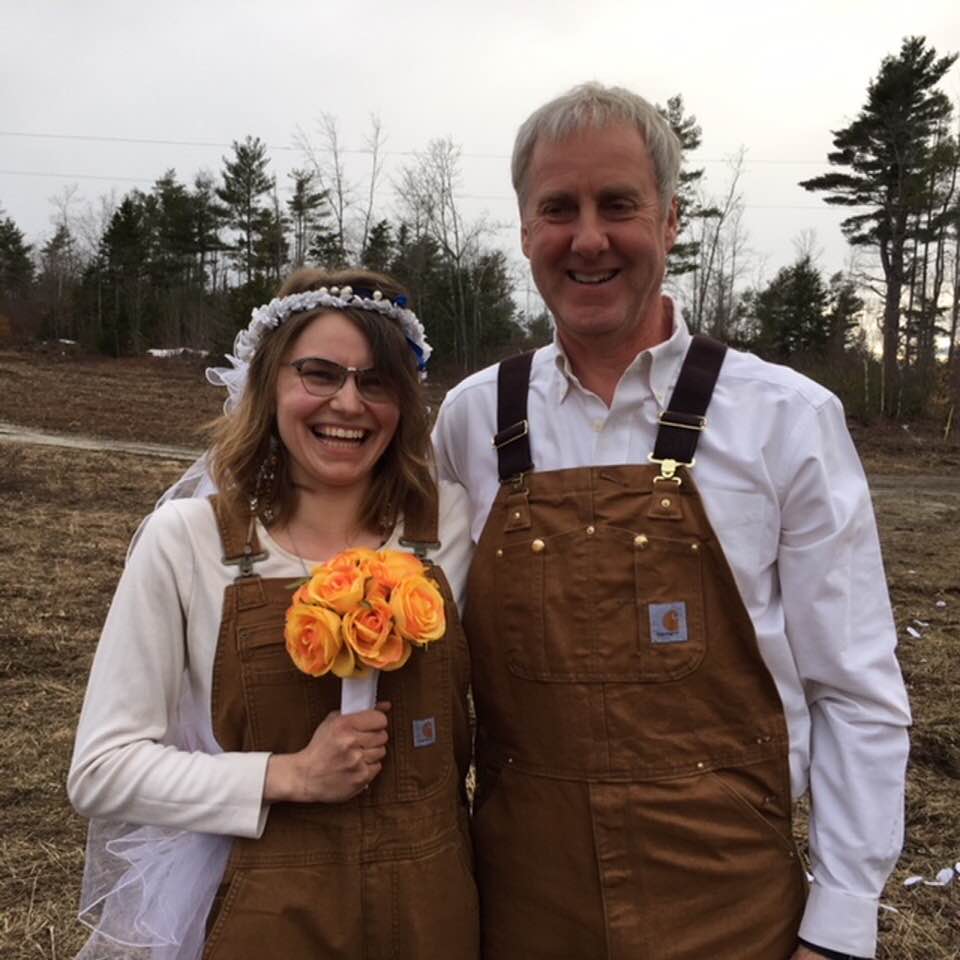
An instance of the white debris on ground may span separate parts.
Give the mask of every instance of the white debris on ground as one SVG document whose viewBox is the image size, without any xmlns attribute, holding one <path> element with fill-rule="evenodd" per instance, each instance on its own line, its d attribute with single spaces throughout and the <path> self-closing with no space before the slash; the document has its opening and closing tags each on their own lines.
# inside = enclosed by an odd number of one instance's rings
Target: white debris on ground
<svg viewBox="0 0 960 960">
<path fill-rule="evenodd" d="M 180 348 L 152 348 L 147 350 L 147 354 L 153 357 L 160 358 L 165 358 L 188 355 L 206 356 L 207 351 L 193 348 L 182 347 Z"/>
<path fill-rule="evenodd" d="M 945 887 L 951 885 L 956 878 L 960 877 L 960 860 L 951 867 L 945 867 L 939 870 L 934 879 L 930 880 L 921 875 L 912 875 L 903 881 L 903 886 L 908 887 L 930 886 L 933 887 Z"/>
</svg>

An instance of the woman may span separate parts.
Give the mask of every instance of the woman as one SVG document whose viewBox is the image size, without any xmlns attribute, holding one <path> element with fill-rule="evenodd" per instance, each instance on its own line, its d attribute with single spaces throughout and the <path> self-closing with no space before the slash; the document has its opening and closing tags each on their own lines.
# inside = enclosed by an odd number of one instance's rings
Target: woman
<svg viewBox="0 0 960 960">
<path fill-rule="evenodd" d="M 96 931 L 81 956 L 259 958 L 474 957 L 477 953 L 477 914 L 467 835 L 464 782 L 470 747 L 466 702 L 468 659 L 454 601 L 462 592 L 470 548 L 462 490 L 435 486 L 430 471 L 428 422 L 417 375 L 430 350 L 401 290 L 384 276 L 363 272 L 330 274 L 301 269 L 237 338 L 233 371 L 217 373 L 233 394 L 203 463 L 220 491 L 214 498 L 174 499 L 162 505 L 141 529 L 114 598 L 93 664 L 67 783 L 76 810 L 91 818 L 82 916 Z M 412 550 L 423 556 L 446 601 L 447 635 L 427 650 L 416 650 L 402 669 L 379 674 L 380 702 L 368 709 L 341 714 L 341 681 L 334 676 L 310 677 L 296 670 L 284 646 L 284 615 L 296 585 L 316 565 L 349 548 Z"/>
</svg>

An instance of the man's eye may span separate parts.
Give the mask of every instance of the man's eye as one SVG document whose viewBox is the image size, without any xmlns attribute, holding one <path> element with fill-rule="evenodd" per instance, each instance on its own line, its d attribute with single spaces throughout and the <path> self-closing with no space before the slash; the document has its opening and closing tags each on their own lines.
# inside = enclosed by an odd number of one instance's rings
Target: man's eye
<svg viewBox="0 0 960 960">
<path fill-rule="evenodd" d="M 570 216 L 572 209 L 570 205 L 560 202 L 550 202 L 541 206 L 540 211 L 542 216 L 551 219 L 556 219 Z"/>
</svg>

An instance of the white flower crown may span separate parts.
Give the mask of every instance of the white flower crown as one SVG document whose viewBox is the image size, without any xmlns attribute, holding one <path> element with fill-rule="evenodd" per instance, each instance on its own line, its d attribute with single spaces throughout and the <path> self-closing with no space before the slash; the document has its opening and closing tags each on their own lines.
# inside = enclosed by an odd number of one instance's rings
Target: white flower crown
<svg viewBox="0 0 960 960">
<path fill-rule="evenodd" d="M 226 355 L 231 367 L 212 367 L 206 369 L 206 379 L 213 385 L 227 388 L 228 394 L 224 407 L 228 413 L 239 404 L 246 386 L 249 364 L 266 334 L 277 327 L 293 314 L 314 310 L 320 307 L 342 310 L 348 308 L 366 310 L 382 314 L 396 321 L 415 355 L 421 378 L 425 376 L 426 364 L 432 352 L 432 348 L 426 339 L 423 325 L 412 310 L 406 308 L 406 298 L 400 295 L 392 301 L 385 297 L 380 290 L 354 292 L 351 286 L 335 287 L 307 291 L 273 299 L 269 304 L 253 309 L 250 324 L 235 337 L 234 355 Z"/>
<path fill-rule="evenodd" d="M 395 320 L 416 355 L 418 369 L 423 372 L 433 349 L 426 339 L 424 327 L 415 313 L 406 307 L 406 298 L 400 295 L 392 302 L 378 290 L 355 292 L 351 286 L 338 287 L 334 286 L 292 294 L 281 298 L 275 298 L 267 304 L 254 309 L 248 327 L 237 334 L 233 351 L 237 359 L 249 363 L 266 333 L 282 324 L 292 314 L 310 311 L 323 307 L 334 309 L 358 309 L 376 312 Z"/>
</svg>

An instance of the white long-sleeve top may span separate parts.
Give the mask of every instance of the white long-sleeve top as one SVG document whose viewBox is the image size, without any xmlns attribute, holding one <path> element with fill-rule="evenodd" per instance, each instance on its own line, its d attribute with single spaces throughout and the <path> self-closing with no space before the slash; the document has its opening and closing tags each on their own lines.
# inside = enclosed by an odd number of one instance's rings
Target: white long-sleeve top
<svg viewBox="0 0 960 960">
<path fill-rule="evenodd" d="M 813 943 L 862 956 L 874 956 L 879 895 L 902 847 L 904 787 L 910 713 L 895 652 L 896 638 L 869 491 L 838 400 L 824 388 L 791 370 L 730 349 L 725 357 L 691 471 L 754 625 L 761 652 L 780 693 L 789 729 L 793 797 L 811 790 L 810 849 L 813 882 L 799 936 Z M 646 464 L 655 442 L 658 415 L 666 408 L 691 338 L 677 305 L 671 339 L 639 354 L 621 377 L 610 407 L 579 383 L 557 341 L 535 352 L 527 402 L 534 470 L 545 471 L 593 465 Z M 468 378 L 446 395 L 433 438 L 441 476 L 466 486 L 470 500 L 472 537 L 478 539 L 500 484 L 491 439 L 496 432 L 496 366 Z"/>
<path fill-rule="evenodd" d="M 166 502 L 147 522 L 121 576 L 96 652 L 81 713 L 68 780 L 68 793 L 74 806 L 83 816 L 245 837 L 260 837 L 270 808 L 262 799 L 268 754 L 260 752 L 193 753 L 174 746 L 182 683 L 189 683 L 193 702 L 209 717 L 212 676 L 225 588 L 233 581 L 238 569 L 222 564 L 222 548 L 212 507 L 207 499 L 183 499 Z M 444 570 L 460 607 L 471 550 L 464 492 L 453 485 L 440 484 L 440 534 L 443 546 L 430 557 Z M 305 575 L 302 560 L 282 549 L 259 524 L 258 538 L 270 557 L 255 566 L 258 575 L 299 580 Z M 398 527 L 384 549 L 400 549 Z M 305 560 L 307 569 L 320 561 Z"/>
</svg>

